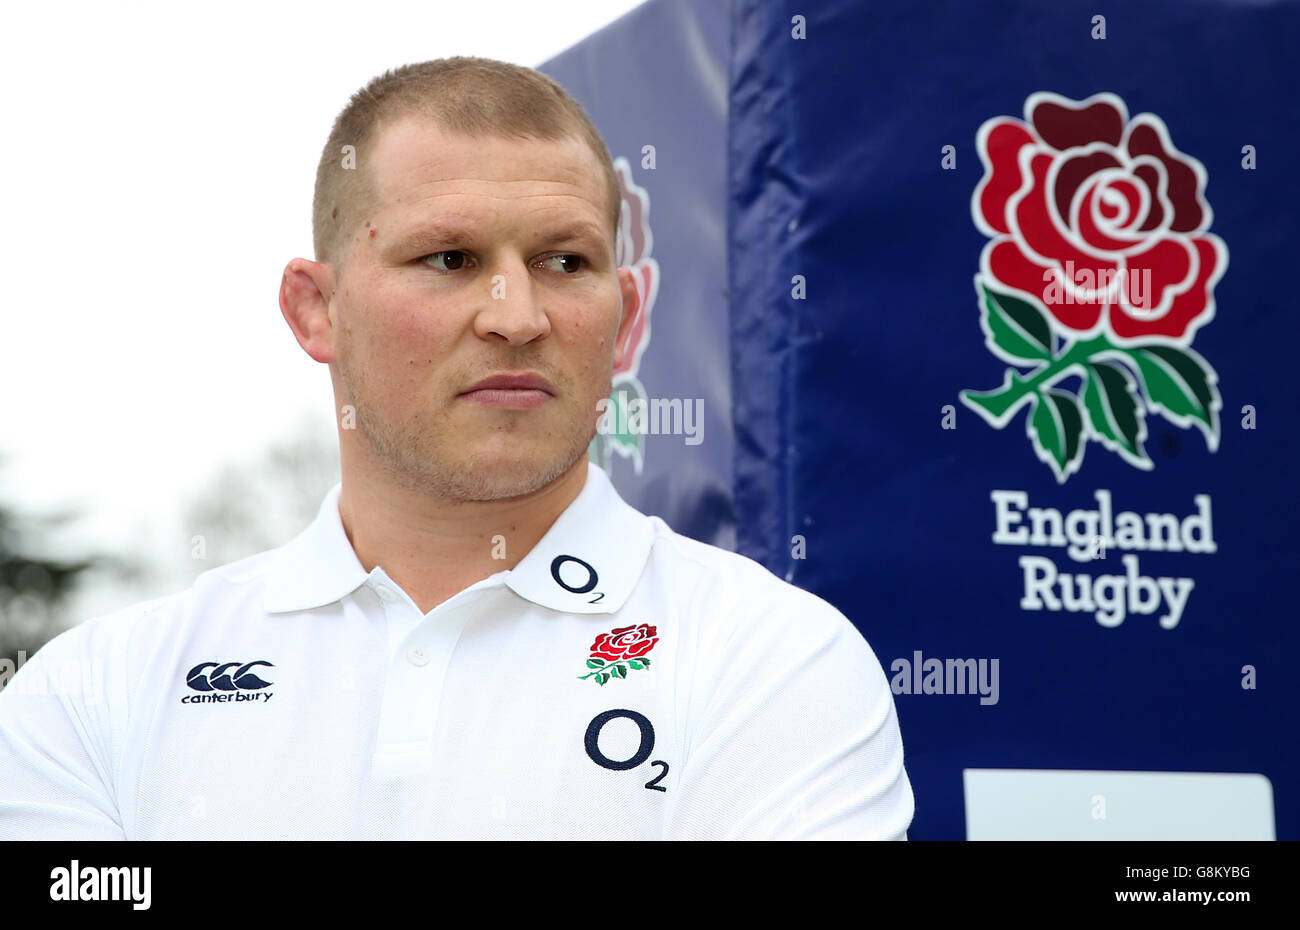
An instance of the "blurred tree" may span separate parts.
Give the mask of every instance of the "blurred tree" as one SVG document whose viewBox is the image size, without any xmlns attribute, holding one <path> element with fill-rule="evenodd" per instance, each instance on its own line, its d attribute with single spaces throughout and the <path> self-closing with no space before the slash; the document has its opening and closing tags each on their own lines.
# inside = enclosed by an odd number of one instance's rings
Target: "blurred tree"
<svg viewBox="0 0 1300 930">
<path fill-rule="evenodd" d="M 285 544 L 314 520 L 326 491 L 341 479 L 337 440 L 323 423 L 304 419 L 293 432 L 266 449 L 252 464 L 223 466 L 203 493 L 186 508 L 183 524 L 188 535 L 191 575 Z"/>
<path fill-rule="evenodd" d="M 10 506 L 0 504 L 0 688 L 17 669 L 49 639 L 63 630 L 60 608 L 75 588 L 80 575 L 101 561 L 100 557 L 91 556 L 69 561 L 42 555 L 34 540 L 72 519 L 67 513 L 38 518 L 21 515 Z"/>
<path fill-rule="evenodd" d="M 144 538 L 116 553 L 98 553 L 71 562 L 41 555 L 36 544 L 41 537 L 71 519 L 67 514 L 27 519 L 0 503 L 0 688 L 25 659 L 56 634 L 95 615 L 184 589 L 202 572 L 288 542 L 314 519 L 326 491 L 339 480 L 340 470 L 337 442 L 326 423 L 304 418 L 296 428 L 248 463 L 223 465 L 197 497 L 179 508 L 183 543 L 146 546 Z"/>
</svg>

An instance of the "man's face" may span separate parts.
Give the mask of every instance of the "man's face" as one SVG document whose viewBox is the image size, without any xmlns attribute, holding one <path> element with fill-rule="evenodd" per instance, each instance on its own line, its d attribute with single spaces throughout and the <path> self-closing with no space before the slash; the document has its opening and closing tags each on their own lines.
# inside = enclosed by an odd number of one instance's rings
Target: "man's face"
<svg viewBox="0 0 1300 930">
<path fill-rule="evenodd" d="M 578 138 L 553 141 L 461 136 L 420 118 L 406 118 L 384 129 L 369 156 L 377 205 L 353 233 L 331 304 L 337 403 L 355 406 L 357 429 L 380 468 L 401 485 L 452 500 L 490 500 L 524 495 L 550 484 L 584 456 L 598 417 L 597 402 L 609 394 L 615 341 L 624 316 L 622 286 L 636 299 L 629 274 L 623 282 L 615 266 L 607 204 L 595 155 Z M 475 385 L 495 376 L 541 376 L 540 389 L 514 384 L 474 391 Z"/>
</svg>

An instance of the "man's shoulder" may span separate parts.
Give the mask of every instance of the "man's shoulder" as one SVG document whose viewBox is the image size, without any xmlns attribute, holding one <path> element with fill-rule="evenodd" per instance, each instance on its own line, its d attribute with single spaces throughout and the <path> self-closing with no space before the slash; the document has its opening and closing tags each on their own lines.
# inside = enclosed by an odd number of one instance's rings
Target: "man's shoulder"
<svg viewBox="0 0 1300 930">
<path fill-rule="evenodd" d="M 658 570 L 672 572 L 675 596 L 697 602 L 702 610 L 724 609 L 753 622 L 769 617 L 778 620 L 798 620 L 804 635 L 820 625 L 830 632 L 852 625 L 843 613 L 823 598 L 780 577 L 751 557 L 674 532 L 662 519 L 651 517 L 655 529 L 653 555 Z"/>
<path fill-rule="evenodd" d="M 847 727 L 869 706 L 879 721 L 890 711 L 890 692 L 881 661 L 862 630 L 831 602 L 780 577 L 749 557 L 677 534 L 657 520 L 652 562 L 646 577 L 646 597 L 658 600 L 664 615 L 677 618 L 675 631 L 693 658 L 695 683 L 701 706 L 724 709 L 750 706 L 756 694 L 770 695 L 773 705 L 791 701 L 802 706 L 830 684 L 836 696 L 816 699 L 824 714 Z"/>
<path fill-rule="evenodd" d="M 250 599 L 260 601 L 263 577 L 272 564 L 278 549 L 271 549 L 204 571 L 188 586 L 170 593 L 134 602 L 107 612 L 95 614 L 62 632 L 43 647 L 51 655 L 79 650 L 101 655 L 113 648 L 135 648 L 146 645 L 142 640 L 173 638 L 181 626 L 200 619 L 210 622 L 225 611 L 243 611 L 248 610 Z"/>
</svg>

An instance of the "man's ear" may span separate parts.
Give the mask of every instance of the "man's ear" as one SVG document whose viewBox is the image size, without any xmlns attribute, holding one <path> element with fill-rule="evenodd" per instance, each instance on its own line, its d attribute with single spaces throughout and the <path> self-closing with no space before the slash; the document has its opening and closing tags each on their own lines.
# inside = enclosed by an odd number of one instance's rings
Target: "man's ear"
<svg viewBox="0 0 1300 930">
<path fill-rule="evenodd" d="M 334 294 L 335 283 L 332 265 L 296 258 L 288 263 L 283 274 L 279 295 L 279 304 L 283 315 L 299 344 L 309 356 L 317 362 L 332 363 L 336 357 L 333 322 L 330 315 L 330 304 Z"/>
<path fill-rule="evenodd" d="M 630 268 L 622 267 L 617 270 L 620 286 L 622 308 L 620 321 L 616 338 L 614 358 L 614 372 L 630 366 L 636 347 L 637 337 L 644 328 L 643 316 L 644 312 L 636 286 L 634 273 Z"/>
</svg>

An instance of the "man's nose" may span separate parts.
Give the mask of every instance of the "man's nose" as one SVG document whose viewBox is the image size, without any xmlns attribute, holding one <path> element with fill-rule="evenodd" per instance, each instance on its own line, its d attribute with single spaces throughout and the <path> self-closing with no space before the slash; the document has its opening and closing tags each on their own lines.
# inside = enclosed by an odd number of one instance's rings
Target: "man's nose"
<svg viewBox="0 0 1300 930">
<path fill-rule="evenodd" d="M 550 333 L 550 323 L 526 264 L 521 260 L 497 263 L 489 283 L 489 292 L 475 320 L 475 329 L 480 338 L 488 339 L 501 338 L 513 346 L 521 346 Z"/>
</svg>

